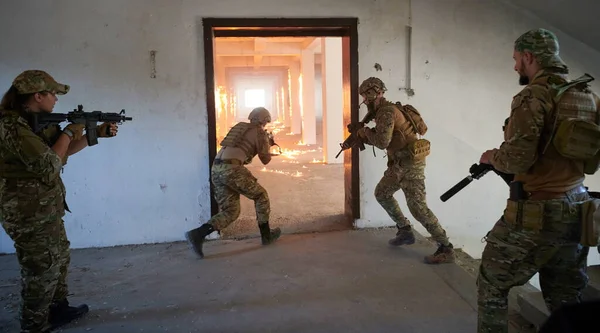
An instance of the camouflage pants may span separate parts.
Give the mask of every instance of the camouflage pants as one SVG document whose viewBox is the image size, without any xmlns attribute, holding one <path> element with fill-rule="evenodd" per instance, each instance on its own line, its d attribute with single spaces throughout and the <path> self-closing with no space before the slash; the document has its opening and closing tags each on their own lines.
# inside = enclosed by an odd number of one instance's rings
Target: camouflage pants
<svg viewBox="0 0 600 333">
<path fill-rule="evenodd" d="M 535 219 L 523 212 L 524 217 L 517 221 L 514 214 L 505 213 L 488 234 L 486 247 L 483 252 L 477 284 L 478 290 L 478 333 L 508 333 L 508 295 L 511 288 L 525 284 L 538 272 L 543 296 L 547 306 L 551 313 L 563 303 L 576 303 L 580 301 L 582 291 L 587 285 L 588 279 L 586 271 L 589 248 L 578 244 L 581 234 L 581 205 L 577 202 L 588 199 L 587 193 L 573 195 L 567 200 L 529 201 L 538 204 L 540 214 L 535 214 L 542 229 L 538 231 L 533 226 L 537 223 L 532 223 Z"/>
<path fill-rule="evenodd" d="M 444 245 L 448 245 L 449 241 L 445 231 L 441 226 L 435 214 L 431 211 L 426 202 L 425 175 L 424 177 L 425 162 L 396 162 L 389 160 L 388 167 L 375 189 L 374 194 L 377 201 L 399 228 L 410 224 L 401 210 L 397 201 L 393 196 L 398 190 L 402 190 L 405 196 L 409 210 L 416 220 L 420 222 L 431 235 L 436 242 Z"/>
<path fill-rule="evenodd" d="M 1 197 L 2 226 L 14 243 L 17 257 L 21 269 L 22 303 L 20 312 L 21 332 L 41 332 L 48 327 L 48 320 L 49 308 L 53 301 L 59 301 L 67 298 L 68 291 L 67 282 L 67 272 L 70 261 L 69 242 L 67 238 L 62 218 L 64 214 L 64 204 L 62 190 L 58 189 L 51 189 L 32 180 L 8 180 L 2 188 Z"/>
<path fill-rule="evenodd" d="M 240 194 L 255 202 L 256 217 L 259 224 L 268 223 L 270 215 L 270 203 L 267 191 L 257 182 L 257 180 L 247 168 L 239 165 L 221 164 L 212 166 L 211 179 L 214 186 L 214 195 L 219 207 L 219 213 L 213 216 L 208 222 L 217 230 L 221 230 L 225 228 L 239 217 L 240 213 Z"/>
</svg>

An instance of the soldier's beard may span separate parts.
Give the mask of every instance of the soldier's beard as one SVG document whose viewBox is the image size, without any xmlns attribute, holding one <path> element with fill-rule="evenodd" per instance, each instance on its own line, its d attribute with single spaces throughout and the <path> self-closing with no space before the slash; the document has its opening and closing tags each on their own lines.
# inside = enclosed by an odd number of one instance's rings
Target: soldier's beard
<svg viewBox="0 0 600 333">
<path fill-rule="evenodd" d="M 521 60 L 521 70 L 518 71 L 519 77 L 519 84 L 522 85 L 528 85 L 529 83 L 529 77 L 521 72 L 525 67 L 525 64 L 522 58 Z"/>
<path fill-rule="evenodd" d="M 519 78 L 519 84 L 523 86 L 529 84 L 529 79 L 528 77 L 524 75 L 520 75 Z"/>
</svg>

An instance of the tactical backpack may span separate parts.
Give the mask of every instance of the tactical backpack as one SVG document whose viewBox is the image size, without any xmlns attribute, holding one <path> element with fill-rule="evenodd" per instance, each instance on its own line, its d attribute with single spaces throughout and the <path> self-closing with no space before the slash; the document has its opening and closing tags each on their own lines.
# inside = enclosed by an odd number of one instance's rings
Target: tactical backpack
<svg viewBox="0 0 600 333">
<path fill-rule="evenodd" d="M 426 157 L 430 154 L 430 148 L 431 144 L 429 140 L 421 137 L 427 132 L 428 128 L 422 117 L 416 108 L 409 104 L 401 104 L 400 102 L 396 102 L 395 105 L 402 113 L 411 124 L 416 134 L 418 139 L 416 141 L 409 143 L 407 147 L 410 154 L 413 159 L 418 160 L 424 159 Z"/>
</svg>

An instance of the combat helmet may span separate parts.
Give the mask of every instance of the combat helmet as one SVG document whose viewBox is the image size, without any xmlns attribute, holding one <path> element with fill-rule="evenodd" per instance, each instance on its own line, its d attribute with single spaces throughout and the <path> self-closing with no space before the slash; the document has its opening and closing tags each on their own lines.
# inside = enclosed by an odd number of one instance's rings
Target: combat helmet
<svg viewBox="0 0 600 333">
<path fill-rule="evenodd" d="M 361 95 L 365 94 L 368 100 L 373 99 L 381 92 L 388 91 L 385 85 L 381 79 L 374 77 L 369 77 L 363 81 L 359 87 L 359 94 Z"/>
<path fill-rule="evenodd" d="M 271 122 L 271 117 L 270 113 L 266 108 L 262 107 L 257 107 L 251 111 L 248 117 L 251 123 L 256 123 L 265 124 Z"/>
</svg>

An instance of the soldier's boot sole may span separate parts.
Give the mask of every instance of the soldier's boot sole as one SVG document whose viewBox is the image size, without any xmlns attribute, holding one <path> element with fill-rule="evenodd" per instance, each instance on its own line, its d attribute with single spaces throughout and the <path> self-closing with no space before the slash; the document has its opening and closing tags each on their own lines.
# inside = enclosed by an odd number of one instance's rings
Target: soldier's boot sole
<svg viewBox="0 0 600 333">
<path fill-rule="evenodd" d="M 414 244 L 416 240 L 412 231 L 407 231 L 399 230 L 395 238 L 389 240 L 388 243 L 389 245 L 393 246 L 410 245 Z"/>
<path fill-rule="evenodd" d="M 193 251 L 200 259 L 204 258 L 203 248 L 203 244 L 206 236 L 207 236 L 215 230 L 210 224 L 204 224 L 197 228 L 191 230 L 185 233 L 186 240 Z"/>
<path fill-rule="evenodd" d="M 63 301 L 57 305 L 51 306 L 48 321 L 51 326 L 48 332 L 55 330 L 72 322 L 85 316 L 89 311 L 88 305 L 84 304 L 77 306 L 78 307 L 69 306 L 67 301 Z"/>
<path fill-rule="evenodd" d="M 259 227 L 261 235 L 261 241 L 262 245 L 268 245 L 273 243 L 278 239 L 279 239 L 281 235 L 281 231 L 280 228 L 278 228 L 270 229 L 268 222 L 263 224 L 260 224 Z"/>
<path fill-rule="evenodd" d="M 428 264 L 436 264 L 455 263 L 455 253 L 453 249 L 454 248 L 440 246 L 434 254 L 430 255 L 424 257 L 424 262 Z"/>
</svg>

